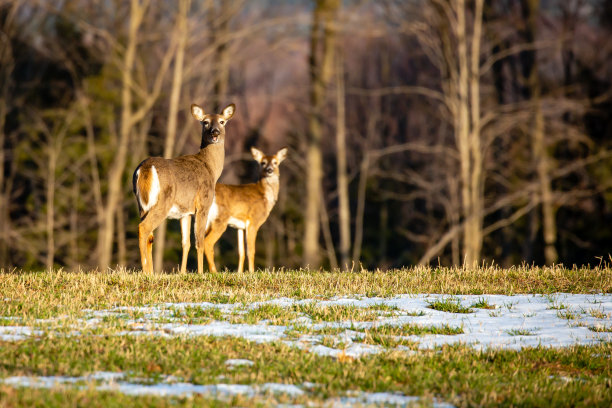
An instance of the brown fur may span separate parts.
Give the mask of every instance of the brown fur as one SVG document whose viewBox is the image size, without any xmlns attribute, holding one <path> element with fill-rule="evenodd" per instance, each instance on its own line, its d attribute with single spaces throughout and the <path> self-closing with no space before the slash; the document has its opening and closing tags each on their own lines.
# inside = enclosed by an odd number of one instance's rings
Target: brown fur
<svg viewBox="0 0 612 408">
<path fill-rule="evenodd" d="M 250 273 L 254 271 L 255 244 L 258 230 L 268 217 L 277 200 L 279 188 L 279 165 L 286 158 L 287 149 L 282 149 L 274 155 L 266 156 L 259 150 L 252 148 L 252 153 L 254 157 L 261 165 L 260 179 L 257 183 L 241 185 L 233 185 L 217 184 L 215 190 L 215 202 L 219 212 L 216 217 L 210 220 L 205 239 L 205 254 L 211 271 L 216 271 L 214 260 L 214 245 L 229 225 L 236 226 L 232 225 L 232 221 L 238 220 L 244 223 L 244 228 L 238 228 L 239 260 L 238 271 L 242 273 L 244 261 L 243 235 L 246 231 L 246 239 Z"/>
<path fill-rule="evenodd" d="M 183 256 L 180 270 L 185 273 L 189 242 L 190 216 L 195 215 L 195 231 L 199 273 L 203 272 L 204 235 L 209 210 L 213 200 L 215 185 L 223 169 L 224 157 L 225 124 L 233 115 L 236 107 L 232 104 L 225 108 L 222 114 L 204 114 L 203 109 L 194 104 L 191 110 L 194 117 L 202 123 L 202 141 L 200 151 L 196 154 L 181 156 L 171 159 L 152 157 L 145 160 L 139 165 L 134 174 L 133 185 L 141 212 L 142 220 L 139 226 L 139 243 L 143 272 L 153 272 L 152 255 L 153 231 L 166 218 L 180 218 L 183 236 Z M 148 211 L 142 214 L 142 208 L 148 204 L 143 200 L 148 198 L 152 185 L 151 167 L 154 165 L 159 179 L 160 190 L 156 201 Z"/>
</svg>

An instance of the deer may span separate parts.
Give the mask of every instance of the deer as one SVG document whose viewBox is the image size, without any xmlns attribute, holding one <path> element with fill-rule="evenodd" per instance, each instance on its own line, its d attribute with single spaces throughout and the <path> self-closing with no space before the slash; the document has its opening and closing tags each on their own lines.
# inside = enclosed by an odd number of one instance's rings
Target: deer
<svg viewBox="0 0 612 408">
<path fill-rule="evenodd" d="M 225 137 L 225 126 L 235 113 L 235 105 L 231 104 L 224 108 L 220 114 L 205 114 L 204 109 L 196 104 L 191 104 L 191 115 L 202 124 L 200 149 L 198 153 L 167 159 L 160 157 L 149 157 L 139 164 L 133 174 L 133 190 L 137 200 L 141 221 L 138 227 L 139 248 L 143 272 L 153 273 L 152 247 L 154 239 L 153 232 L 166 218 L 180 219 L 182 240 L 182 249 L 181 274 L 186 272 L 187 257 L 190 245 L 191 214 L 195 217 L 194 233 L 196 241 L 198 274 L 203 272 L 204 238 L 210 210 L 215 194 L 215 185 L 223 170 L 225 153 L 224 145 Z"/>
<path fill-rule="evenodd" d="M 214 261 L 214 246 L 229 225 L 238 230 L 238 243 L 239 255 L 238 272 L 242 273 L 244 264 L 244 235 L 246 231 L 246 243 L 248 255 L 248 263 L 249 273 L 254 271 L 255 250 L 257 233 L 262 224 L 266 221 L 278 198 L 280 173 L 279 166 L 287 155 L 287 148 L 283 148 L 273 155 L 267 155 L 253 146 L 251 150 L 253 158 L 260 164 L 260 177 L 258 182 L 249 184 L 238 185 L 216 184 L 215 195 L 210 212 L 204 243 L 204 252 L 211 272 L 217 272 Z"/>
</svg>

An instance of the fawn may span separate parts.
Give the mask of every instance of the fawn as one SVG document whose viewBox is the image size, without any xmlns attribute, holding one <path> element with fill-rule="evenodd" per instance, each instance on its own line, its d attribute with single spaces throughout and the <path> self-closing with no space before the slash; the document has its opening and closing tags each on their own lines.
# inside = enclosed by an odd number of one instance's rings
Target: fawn
<svg viewBox="0 0 612 408">
<path fill-rule="evenodd" d="M 215 190 L 215 197 L 210 212 L 204 243 L 204 250 L 208 263 L 210 271 L 216 272 L 214 260 L 214 245 L 229 225 L 238 230 L 238 237 L 239 259 L 238 272 L 242 272 L 244 264 L 244 231 L 246 231 L 246 239 L 248 255 L 249 272 L 254 272 L 254 266 L 256 237 L 259 229 L 268 217 L 278 198 L 279 186 L 279 165 L 287 157 L 287 148 L 280 149 L 275 155 L 266 156 L 259 150 L 252 146 L 251 151 L 254 158 L 260 165 L 261 170 L 259 182 L 241 185 L 233 185 L 217 184 Z"/>
<path fill-rule="evenodd" d="M 224 147 L 226 122 L 234 115 L 235 105 L 231 104 L 224 108 L 221 114 L 206 114 L 200 106 L 193 104 L 191 108 L 192 116 L 202 123 L 202 136 L 200 150 L 197 154 L 181 156 L 171 159 L 156 157 L 149 158 L 140 163 L 133 174 L 133 189 L 139 208 L 141 221 L 138 228 L 140 253 L 143 271 L 153 273 L 152 251 L 153 231 L 165 218 L 180 219 L 183 249 L 181 267 L 181 273 L 185 272 L 188 252 L 190 245 L 190 215 L 195 214 L 195 232 L 198 267 L 198 273 L 203 273 L 204 237 L 209 211 L 213 202 L 215 185 L 223 169 L 225 152 Z"/>
</svg>

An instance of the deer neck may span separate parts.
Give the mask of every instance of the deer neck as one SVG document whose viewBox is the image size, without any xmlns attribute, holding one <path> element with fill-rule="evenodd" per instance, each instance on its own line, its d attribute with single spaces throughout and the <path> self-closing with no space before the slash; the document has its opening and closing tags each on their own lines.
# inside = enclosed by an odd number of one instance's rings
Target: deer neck
<svg viewBox="0 0 612 408">
<path fill-rule="evenodd" d="M 224 145 L 223 141 L 218 143 L 204 145 L 197 154 L 200 159 L 206 166 L 210 168 L 216 182 L 220 176 L 223 169 L 225 153 L 224 149 Z"/>
<path fill-rule="evenodd" d="M 268 208 L 272 208 L 276 202 L 278 198 L 279 188 L 279 175 L 272 175 L 267 177 L 262 177 L 258 182 L 265 195 Z"/>
</svg>

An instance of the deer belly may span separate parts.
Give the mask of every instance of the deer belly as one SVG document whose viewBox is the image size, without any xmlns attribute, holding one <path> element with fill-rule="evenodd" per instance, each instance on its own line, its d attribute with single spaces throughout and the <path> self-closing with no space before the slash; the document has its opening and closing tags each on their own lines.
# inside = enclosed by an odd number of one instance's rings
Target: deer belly
<svg viewBox="0 0 612 408">
<path fill-rule="evenodd" d="M 185 211 L 181 210 L 178 206 L 174 205 L 173 205 L 169 211 L 167 215 L 167 218 L 174 219 L 180 219 L 187 215 L 191 215 L 195 213 L 191 211 Z"/>
<path fill-rule="evenodd" d="M 232 227 L 238 229 L 246 229 L 246 223 L 245 221 L 234 217 L 230 217 L 228 221 L 228 224 Z"/>
</svg>

